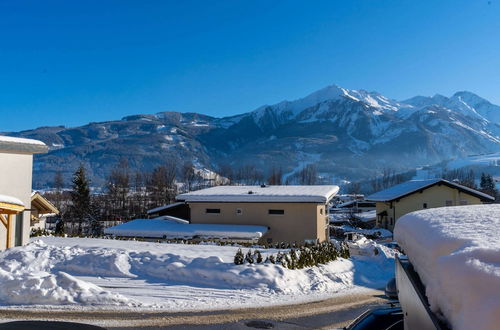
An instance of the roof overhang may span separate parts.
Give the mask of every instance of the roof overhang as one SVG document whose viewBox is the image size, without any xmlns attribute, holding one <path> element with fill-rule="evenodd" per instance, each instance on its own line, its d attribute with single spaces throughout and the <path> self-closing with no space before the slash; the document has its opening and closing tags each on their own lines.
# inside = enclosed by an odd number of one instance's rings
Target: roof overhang
<svg viewBox="0 0 500 330">
<path fill-rule="evenodd" d="M 476 190 L 442 179 L 442 180 L 437 181 L 424 186 L 419 187 L 419 188 L 393 197 L 389 199 L 383 199 L 371 198 L 367 197 L 366 201 L 377 202 L 387 202 L 400 201 L 398 200 L 414 194 L 415 193 L 421 192 L 424 190 L 437 185 L 437 186 L 442 185 L 458 190 L 462 192 L 476 197 L 483 201 L 491 202 L 495 201 L 495 198 L 489 195 Z"/>
<path fill-rule="evenodd" d="M 37 192 L 36 192 L 32 194 L 31 199 L 31 208 L 37 210 L 38 214 L 59 214 L 59 210 L 49 201 Z"/>
<path fill-rule="evenodd" d="M 48 152 L 48 147 L 42 142 L 37 140 L 20 138 L 16 138 L 5 136 L 0 136 L 0 152 L 14 153 L 29 154 L 39 154 Z"/>
<path fill-rule="evenodd" d="M 147 211 L 147 214 L 151 214 L 159 212 L 167 209 L 171 209 L 179 207 L 185 204 L 185 202 L 183 201 L 179 201 L 174 203 L 158 207 Z"/>
<path fill-rule="evenodd" d="M 16 214 L 22 212 L 25 208 L 24 206 L 16 204 L 1 202 L 0 203 L 0 214 Z"/>
</svg>

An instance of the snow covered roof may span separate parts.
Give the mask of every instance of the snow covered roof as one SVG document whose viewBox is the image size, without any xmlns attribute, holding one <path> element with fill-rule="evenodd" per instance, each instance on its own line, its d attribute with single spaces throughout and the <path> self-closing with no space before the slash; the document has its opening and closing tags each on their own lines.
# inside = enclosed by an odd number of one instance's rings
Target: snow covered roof
<svg viewBox="0 0 500 330">
<path fill-rule="evenodd" d="M 147 214 L 151 214 L 155 213 L 168 209 L 172 208 L 185 204 L 184 202 L 177 202 L 175 203 L 174 203 L 162 206 L 152 209 L 148 210 L 147 213 Z"/>
<path fill-rule="evenodd" d="M 355 218 L 359 220 L 359 221 L 366 222 L 375 221 L 376 219 L 376 210 L 371 210 L 373 211 L 369 211 L 358 213 L 354 213 L 353 216 Z"/>
<path fill-rule="evenodd" d="M 316 185 L 306 186 L 281 185 L 277 186 L 219 186 L 200 190 L 176 196 L 178 200 L 183 200 L 187 202 L 301 202 L 326 203 L 337 194 L 339 187 L 334 185 Z"/>
<path fill-rule="evenodd" d="M 23 202 L 17 198 L 11 196 L 3 195 L 0 194 L 0 203 L 10 204 L 20 206 L 25 206 Z"/>
<path fill-rule="evenodd" d="M 112 235 L 134 237 L 181 238 L 192 238 L 196 237 L 205 238 L 234 239 L 257 240 L 263 236 L 267 232 L 268 228 L 264 226 L 242 225 L 203 224 L 185 224 L 170 220 L 150 219 L 137 219 L 129 222 L 105 229 L 103 233 Z"/>
<path fill-rule="evenodd" d="M 441 311 L 454 329 L 497 329 L 500 319 L 500 204 L 491 204 L 435 208 L 410 213 L 400 218 L 395 224 L 394 237 L 403 249 L 426 287 L 426 292 L 431 308 L 434 312 Z"/>
<path fill-rule="evenodd" d="M 353 206 L 362 207 L 375 207 L 374 202 L 362 200 L 351 200 L 337 205 L 336 207 L 339 208 L 349 208 Z"/>
<path fill-rule="evenodd" d="M 405 197 L 415 192 L 428 188 L 437 184 L 442 184 L 477 197 L 484 201 L 484 200 L 493 201 L 495 198 L 489 195 L 453 182 L 437 178 L 438 179 L 417 180 L 413 180 L 402 183 L 381 191 L 374 193 L 366 198 L 367 201 L 382 202 L 392 201 L 398 199 Z"/>
<path fill-rule="evenodd" d="M 0 151 L 7 151 L 7 152 L 11 151 L 15 152 L 32 153 L 32 154 L 39 153 L 45 153 L 48 151 L 48 147 L 42 142 L 38 140 L 22 138 L 6 136 L 0 135 Z"/>
</svg>

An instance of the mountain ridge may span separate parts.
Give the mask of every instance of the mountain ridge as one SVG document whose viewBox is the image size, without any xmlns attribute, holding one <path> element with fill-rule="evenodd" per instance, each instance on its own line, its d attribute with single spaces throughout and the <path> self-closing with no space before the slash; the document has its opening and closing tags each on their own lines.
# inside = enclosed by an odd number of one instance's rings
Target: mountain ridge
<svg viewBox="0 0 500 330">
<path fill-rule="evenodd" d="M 374 176 L 383 168 L 389 167 L 401 170 L 425 163 L 432 163 L 474 152 L 500 151 L 500 107 L 470 92 L 460 91 L 448 97 L 437 94 L 431 97 L 418 96 L 402 101 L 391 99 L 377 92 L 346 89 L 336 85 L 330 85 L 296 100 L 261 106 L 249 112 L 233 116 L 219 118 L 197 113 L 163 112 L 125 116 L 120 120 L 89 123 L 78 127 L 48 126 L 17 132 L 9 132 L 8 135 L 40 139 L 48 144 L 49 154 L 35 156 L 34 177 L 35 187 L 49 187 L 56 171 L 62 170 L 67 180 L 79 163 L 85 164 L 94 183 L 100 186 L 120 158 L 127 158 L 132 170 L 147 171 L 170 159 L 180 164 L 191 160 L 196 167 L 216 170 L 225 164 L 236 169 L 250 163 L 265 172 L 272 167 L 281 167 L 288 178 L 308 164 L 315 164 L 324 183 Z"/>
</svg>

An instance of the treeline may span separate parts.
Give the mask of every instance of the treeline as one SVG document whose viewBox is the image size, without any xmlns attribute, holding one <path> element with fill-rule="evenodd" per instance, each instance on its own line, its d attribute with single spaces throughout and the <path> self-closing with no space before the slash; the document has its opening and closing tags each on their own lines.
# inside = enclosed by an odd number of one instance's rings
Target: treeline
<svg viewBox="0 0 500 330">
<path fill-rule="evenodd" d="M 500 202 L 500 196 L 499 192 L 496 188 L 495 180 L 491 174 L 483 172 L 481 174 L 479 177 L 479 185 L 476 184 L 476 173 L 471 169 L 468 170 L 463 168 L 451 170 L 445 170 L 441 173 L 441 177 L 449 181 L 455 182 L 464 186 L 474 189 L 478 190 L 491 196 L 495 198 L 496 202 Z"/>
<path fill-rule="evenodd" d="M 155 168 L 149 172 L 132 172 L 126 160 L 121 160 L 111 172 L 106 181 L 106 185 L 91 193 L 91 183 L 83 166 L 79 167 L 73 175 L 71 186 L 69 190 L 63 188 L 65 185 L 60 171 L 55 174 L 53 191 L 46 193 L 45 197 L 52 201 L 61 213 L 61 221 L 57 228 L 58 233 L 64 233 L 74 235 L 100 235 L 103 226 L 115 225 L 135 218 L 145 218 L 149 209 L 174 202 L 176 196 L 180 193 L 204 188 L 224 183 L 220 176 L 213 174 L 205 175 L 196 170 L 193 164 L 188 162 L 179 167 L 173 162 L 168 162 Z"/>
<path fill-rule="evenodd" d="M 312 185 L 319 184 L 320 180 L 316 165 L 312 164 L 308 164 L 301 169 L 285 177 L 282 167 L 278 166 L 272 166 L 268 171 L 264 171 L 253 164 L 243 166 L 235 169 L 227 164 L 220 165 L 219 173 L 228 180 L 227 184 L 240 185 L 258 185 L 262 184 L 277 185 L 290 185 L 294 184 L 305 185 Z"/>
<path fill-rule="evenodd" d="M 358 182 L 351 182 L 345 185 L 344 189 L 345 193 L 352 194 L 367 194 L 372 193 L 389 188 L 395 185 L 411 180 L 416 174 L 416 170 L 412 170 L 405 172 L 401 173 L 396 172 L 396 170 L 391 168 L 385 168 L 381 170 L 381 174 L 374 179 Z"/>
<path fill-rule="evenodd" d="M 219 185 L 259 185 L 264 183 L 272 185 L 293 184 L 309 185 L 318 183 L 318 175 L 315 165 L 308 165 L 292 175 L 284 182 L 282 168 L 277 166 L 273 167 L 266 173 L 254 165 L 247 165 L 233 170 L 229 165 L 221 166 L 218 174 L 208 171 L 197 170 L 192 162 L 186 162 L 180 166 L 174 162 L 170 161 L 149 171 L 140 172 L 131 170 L 126 160 L 120 160 L 109 175 L 104 187 L 93 187 L 91 192 L 91 183 L 82 164 L 73 174 L 70 190 L 65 189 L 66 185 L 60 172 L 56 173 L 53 184 L 54 190 L 46 193 L 45 197 L 52 201 L 61 213 L 61 220 L 57 228 L 58 233 L 64 233 L 74 235 L 99 235 L 104 227 L 115 225 L 132 219 L 145 218 L 148 210 L 174 202 L 177 194 Z"/>
</svg>

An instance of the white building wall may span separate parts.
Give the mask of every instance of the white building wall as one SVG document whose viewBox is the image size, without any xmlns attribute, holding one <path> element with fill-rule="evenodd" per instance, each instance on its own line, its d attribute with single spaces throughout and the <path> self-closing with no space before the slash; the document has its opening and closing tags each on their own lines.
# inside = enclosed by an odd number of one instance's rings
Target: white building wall
<svg viewBox="0 0 500 330">
<path fill-rule="evenodd" d="M 20 199 L 29 210 L 31 202 L 32 180 L 32 173 L 33 155 L 29 154 L 20 154 L 4 152 L 0 152 L 0 194 L 8 195 Z M 18 235 L 22 235 L 22 244 L 27 244 L 29 240 L 30 230 L 30 212 L 25 210 L 23 217 L 22 233 L 16 232 L 17 227 L 17 223 L 14 223 L 14 233 L 12 237 L 14 244 L 17 240 Z M 5 249 L 6 243 L 6 231 L 4 226 L 0 224 L 0 250 Z"/>
</svg>

